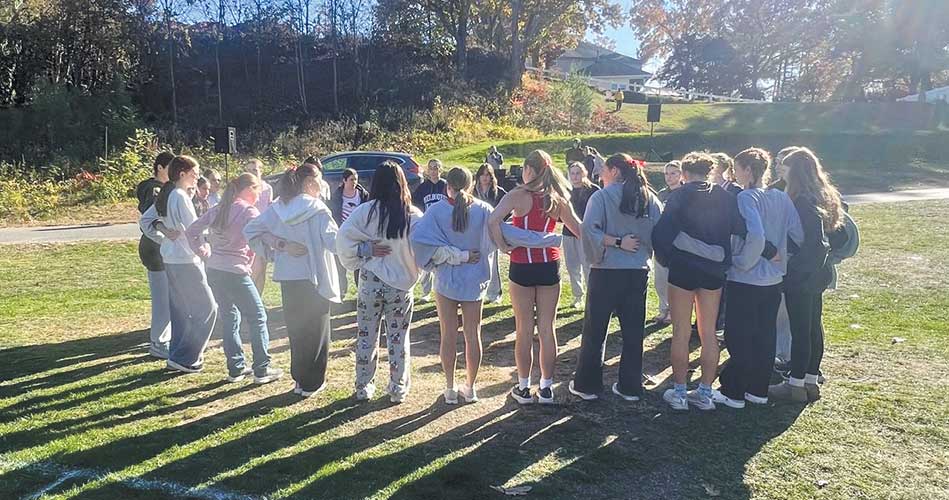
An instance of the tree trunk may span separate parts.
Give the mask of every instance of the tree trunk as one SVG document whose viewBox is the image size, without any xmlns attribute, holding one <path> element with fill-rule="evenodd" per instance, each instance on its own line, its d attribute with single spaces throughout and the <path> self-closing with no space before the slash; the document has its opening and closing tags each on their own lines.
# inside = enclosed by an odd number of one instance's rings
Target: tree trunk
<svg viewBox="0 0 949 500">
<path fill-rule="evenodd" d="M 469 18 L 471 7 L 471 0 L 461 0 L 457 27 L 455 36 L 456 46 L 455 54 L 456 58 L 456 70 L 459 78 L 464 79 L 466 73 L 467 61 L 467 38 L 469 27 Z"/>
<path fill-rule="evenodd" d="M 523 12 L 523 0 L 511 0 L 511 6 L 512 10 L 511 17 L 511 39 L 510 79 L 510 87 L 515 89 L 520 83 L 524 68 L 524 43 L 520 35 L 520 19 Z"/>
<path fill-rule="evenodd" d="M 171 30 L 171 25 L 170 20 L 167 20 L 168 51 L 169 57 L 169 73 L 171 85 L 172 95 L 173 128 L 173 132 L 177 130 L 178 120 L 177 109 L 176 85 L 174 67 L 174 45 Z"/>
</svg>

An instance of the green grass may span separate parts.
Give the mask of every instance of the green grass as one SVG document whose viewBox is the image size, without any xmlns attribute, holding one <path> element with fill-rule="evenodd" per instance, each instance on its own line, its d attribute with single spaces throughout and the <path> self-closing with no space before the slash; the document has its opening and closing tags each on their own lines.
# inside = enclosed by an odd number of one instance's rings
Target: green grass
<svg viewBox="0 0 949 500">
<path fill-rule="evenodd" d="M 805 407 L 781 405 L 704 413 L 671 414 L 659 397 L 668 379 L 669 329 L 651 331 L 645 341 L 645 371 L 657 380 L 642 403 L 626 404 L 612 398 L 584 404 L 567 395 L 565 386 L 575 366 L 582 314 L 562 306 L 559 317 L 558 406 L 519 408 L 504 397 L 513 378 L 513 322 L 509 303 L 486 307 L 483 328 L 485 355 L 480 378 L 481 403 L 450 408 L 438 401 L 444 383 L 437 357 L 439 335 L 432 305 L 419 306 L 412 335 L 413 390 L 407 403 L 395 407 L 382 398 L 362 405 L 352 401 L 354 319 L 351 304 L 335 314 L 328 391 L 303 402 L 290 395 L 288 380 L 262 387 L 224 384 L 224 363 L 219 341 L 212 341 L 204 373 L 175 377 L 145 355 L 142 344 L 147 338 L 147 285 L 133 245 L 117 243 L 0 247 L 0 417 L 0 498 L 25 498 L 61 478 L 42 498 L 137 499 L 197 495 L 206 489 L 273 498 L 505 498 L 489 487 L 532 485 L 531 498 L 709 498 L 709 490 L 720 498 L 759 499 L 946 498 L 949 490 L 949 412 L 943 397 L 949 390 L 949 202 L 915 203 L 852 207 L 864 237 L 861 253 L 841 267 L 841 289 L 827 295 L 825 320 L 828 336 L 823 400 Z M 270 283 L 265 299 L 271 309 L 274 363 L 288 368 L 288 347 L 280 316 L 278 288 Z M 607 346 L 606 382 L 615 380 L 620 340 L 612 334 Z M 162 481 L 199 489 L 174 494 L 149 490 Z M 64 477 L 64 472 L 77 468 L 96 472 L 96 476 Z M 655 299 L 650 291 L 649 312 L 655 312 Z"/>
</svg>

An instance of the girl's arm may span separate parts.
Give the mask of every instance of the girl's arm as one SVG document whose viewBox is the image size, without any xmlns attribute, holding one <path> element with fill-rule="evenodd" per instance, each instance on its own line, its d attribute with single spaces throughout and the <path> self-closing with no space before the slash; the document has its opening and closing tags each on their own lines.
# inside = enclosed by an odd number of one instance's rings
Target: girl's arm
<svg viewBox="0 0 949 500">
<path fill-rule="evenodd" d="M 521 190 L 513 190 L 502 198 L 489 217 L 488 220 L 489 233 L 495 244 L 501 252 L 510 253 L 512 249 L 505 240 L 501 231 L 500 223 L 501 225 L 505 218 L 513 212 L 518 197 L 525 193 Z"/>
<path fill-rule="evenodd" d="M 581 227 L 581 223 L 577 215 L 574 211 L 571 203 L 568 201 L 561 206 L 559 217 L 567 228 L 575 235 L 581 234 L 582 230 Z"/>
<path fill-rule="evenodd" d="M 203 238 L 203 234 L 213 220 L 213 214 L 217 214 L 217 205 L 204 214 L 190 225 L 185 232 L 186 238 L 191 250 L 203 260 L 206 260 L 210 255 L 210 248 Z"/>
</svg>

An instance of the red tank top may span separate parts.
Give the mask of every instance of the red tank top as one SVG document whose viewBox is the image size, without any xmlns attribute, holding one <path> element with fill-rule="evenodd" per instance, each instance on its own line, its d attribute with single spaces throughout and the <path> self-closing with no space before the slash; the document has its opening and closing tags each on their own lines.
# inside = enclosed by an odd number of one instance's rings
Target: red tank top
<svg viewBox="0 0 949 500">
<path fill-rule="evenodd" d="M 556 230 L 557 220 L 550 217 L 544 212 L 544 198 L 543 194 L 532 193 L 532 205 L 530 211 L 523 216 L 512 216 L 512 224 L 516 227 L 541 232 L 552 233 Z M 511 254 L 511 262 L 522 264 L 553 262 L 559 260 L 560 254 L 558 247 L 544 248 L 537 248 L 515 247 Z"/>
</svg>

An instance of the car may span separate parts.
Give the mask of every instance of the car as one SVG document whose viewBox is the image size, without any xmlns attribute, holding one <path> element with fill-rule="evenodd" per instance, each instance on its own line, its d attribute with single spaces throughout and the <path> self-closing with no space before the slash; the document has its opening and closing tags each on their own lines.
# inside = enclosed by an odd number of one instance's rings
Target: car
<svg viewBox="0 0 949 500">
<path fill-rule="evenodd" d="M 357 172 L 362 185 L 368 189 L 371 184 L 371 179 L 377 166 L 384 161 L 390 160 L 401 166 L 409 186 L 413 190 L 421 181 L 420 166 L 410 154 L 395 152 L 367 151 L 350 151 L 331 154 L 320 159 L 323 169 L 323 177 L 333 192 L 341 184 L 343 169 L 350 168 Z M 274 174 L 263 177 L 267 182 L 273 184 L 279 181 L 281 174 Z"/>
</svg>

